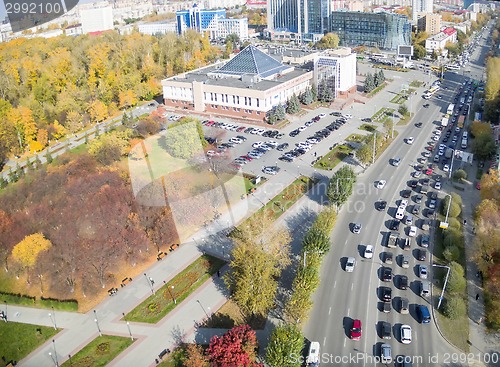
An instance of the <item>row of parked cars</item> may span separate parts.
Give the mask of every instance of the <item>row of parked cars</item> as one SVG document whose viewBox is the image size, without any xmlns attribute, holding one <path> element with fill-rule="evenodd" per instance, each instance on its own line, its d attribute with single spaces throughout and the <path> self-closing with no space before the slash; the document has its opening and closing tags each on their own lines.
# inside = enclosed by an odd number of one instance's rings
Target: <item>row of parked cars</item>
<svg viewBox="0 0 500 367">
<path fill-rule="evenodd" d="M 285 135 L 277 130 L 270 130 L 262 128 L 252 127 L 247 127 L 239 125 L 222 122 L 218 122 L 211 120 L 205 120 L 201 123 L 204 125 L 210 127 L 218 128 L 238 132 L 242 132 L 247 134 L 258 135 L 265 137 L 280 139 Z"/>
</svg>

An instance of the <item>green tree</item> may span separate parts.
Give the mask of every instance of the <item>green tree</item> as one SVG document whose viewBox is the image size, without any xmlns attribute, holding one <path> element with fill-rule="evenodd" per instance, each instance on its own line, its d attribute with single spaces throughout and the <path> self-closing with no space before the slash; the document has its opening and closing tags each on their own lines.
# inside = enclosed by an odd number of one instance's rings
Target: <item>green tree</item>
<svg viewBox="0 0 500 367">
<path fill-rule="evenodd" d="M 408 106 L 407 108 L 406 104 L 401 104 L 398 109 L 398 113 L 403 116 L 405 116 L 409 113 Z"/>
<path fill-rule="evenodd" d="M 366 76 L 364 83 L 364 91 L 365 93 L 369 93 L 375 89 L 375 84 L 373 75 L 370 73 L 369 72 Z"/>
<path fill-rule="evenodd" d="M 286 112 L 290 114 L 294 114 L 300 111 L 301 107 L 300 106 L 300 102 L 298 98 L 295 93 L 290 97 L 290 98 L 288 101 L 287 108 Z"/>
<path fill-rule="evenodd" d="M 450 265 L 450 275 L 449 275 L 447 291 L 451 293 L 463 294 L 465 290 L 466 286 L 466 280 L 464 276 L 464 270 L 462 266 L 456 262 L 452 262 Z"/>
<path fill-rule="evenodd" d="M 233 51 L 238 48 L 239 42 L 240 44 L 240 39 L 238 35 L 234 33 L 232 33 L 228 35 L 225 40 L 226 46 L 229 42 L 231 44 L 232 50 L 230 51 Z"/>
<path fill-rule="evenodd" d="M 478 160 L 486 160 L 494 154 L 496 150 L 496 146 L 492 135 L 488 134 L 489 135 L 483 134 L 476 137 L 472 142 L 471 148 L 473 152 Z"/>
<path fill-rule="evenodd" d="M 451 319 L 457 319 L 462 317 L 467 314 L 466 313 L 467 310 L 466 305 L 462 297 L 458 295 L 454 296 L 452 296 L 447 299 L 446 306 L 444 311 L 446 316 Z"/>
<path fill-rule="evenodd" d="M 199 120 L 192 118 L 182 118 L 177 122 L 168 126 L 167 132 L 164 138 L 162 138 L 167 151 L 171 155 L 176 158 L 186 159 L 190 159 L 198 154 L 205 141 Z"/>
<path fill-rule="evenodd" d="M 306 88 L 306 90 L 301 94 L 299 98 L 302 103 L 302 104 L 307 105 L 311 104 L 314 100 L 311 88 Z"/>
<path fill-rule="evenodd" d="M 373 144 L 371 144 L 363 143 L 356 151 L 356 157 L 362 164 L 366 165 L 371 163 L 373 159 Z"/>
<path fill-rule="evenodd" d="M 373 78 L 374 86 L 377 87 L 382 83 L 382 80 L 380 78 L 380 74 L 377 72 L 376 71 L 373 75 Z"/>
<path fill-rule="evenodd" d="M 284 107 L 282 104 L 278 104 L 275 109 L 276 120 L 280 121 L 284 120 L 286 117 L 286 112 Z"/>
<path fill-rule="evenodd" d="M 330 180 L 327 194 L 330 202 L 338 206 L 344 204 L 352 193 L 354 185 L 356 181 L 356 175 L 352 169 L 348 166 L 344 166 L 334 174 Z"/>
<path fill-rule="evenodd" d="M 321 49 L 333 49 L 338 47 L 339 43 L 339 38 L 337 34 L 335 33 L 328 33 L 322 37 L 316 44 L 316 48 Z"/>
<path fill-rule="evenodd" d="M 459 248 L 458 247 L 454 245 L 450 245 L 445 248 L 443 252 L 443 255 L 446 260 L 450 262 L 454 261 L 458 261 L 461 252 Z"/>
<path fill-rule="evenodd" d="M 333 92 L 326 82 L 327 81 L 322 81 L 322 82 L 319 86 L 318 100 L 322 102 L 332 102 L 334 98 Z"/>
<path fill-rule="evenodd" d="M 456 170 L 453 174 L 453 177 L 454 179 L 459 181 L 463 180 L 467 178 L 467 172 L 465 170 L 461 169 L 458 169 L 460 170 Z"/>
<path fill-rule="evenodd" d="M 448 212 L 449 217 L 455 218 L 459 216 L 461 212 L 461 207 L 460 203 L 456 201 L 454 197 L 452 195 L 451 204 L 450 206 L 450 196 L 446 196 L 443 201 L 441 214 L 442 213 L 444 216 Z M 449 213 L 448 210 L 448 206 L 449 208 Z"/>
<path fill-rule="evenodd" d="M 234 232 L 232 236 L 235 244 L 231 254 L 230 271 L 224 277 L 224 281 L 233 294 L 232 298 L 241 308 L 246 316 L 251 317 L 258 315 L 264 316 L 274 305 L 274 301 L 277 290 L 277 281 L 283 268 L 290 264 L 289 255 L 289 248 L 290 236 L 286 230 L 270 231 L 271 223 L 271 218 L 263 212 L 247 221 Z"/>
<path fill-rule="evenodd" d="M 425 58 L 426 54 L 427 54 L 424 46 L 423 46 L 419 44 L 415 44 L 414 47 L 414 52 L 413 57 L 417 60 Z"/>
<path fill-rule="evenodd" d="M 266 360 L 270 367 L 301 367 L 301 359 L 297 357 L 302 356 L 302 351 L 304 344 L 304 337 L 300 329 L 295 325 L 281 325 L 275 328 L 272 333 L 266 350 Z"/>
<path fill-rule="evenodd" d="M 310 90 L 312 99 L 312 102 L 317 101 L 318 97 L 318 91 L 317 87 L 315 83 L 314 82 L 311 86 Z"/>
<path fill-rule="evenodd" d="M 304 251 L 310 252 L 327 253 L 330 248 L 330 244 L 329 233 L 317 228 L 311 228 L 306 234 L 303 241 L 303 247 Z"/>
<path fill-rule="evenodd" d="M 100 137 L 93 140 L 89 145 L 88 151 L 98 162 L 104 165 L 109 165 L 118 160 L 127 153 L 127 149 L 129 145 L 128 140 L 130 137 L 130 131 L 125 132 L 114 132 L 105 134 Z"/>
</svg>

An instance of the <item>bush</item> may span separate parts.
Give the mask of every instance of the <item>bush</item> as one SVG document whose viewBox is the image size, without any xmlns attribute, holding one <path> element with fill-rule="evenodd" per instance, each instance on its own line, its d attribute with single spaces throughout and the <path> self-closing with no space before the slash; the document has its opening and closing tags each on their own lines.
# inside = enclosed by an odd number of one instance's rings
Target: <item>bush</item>
<svg viewBox="0 0 500 367">
<path fill-rule="evenodd" d="M 454 246 L 458 246 L 456 247 L 463 248 L 464 246 L 464 237 L 461 231 L 457 229 L 453 228 L 447 229 L 444 235 L 444 240 L 443 242 L 445 247 Z"/>
<path fill-rule="evenodd" d="M 467 178 L 467 174 L 464 170 L 460 169 L 453 173 L 453 178 L 456 180 L 463 180 Z"/>
<path fill-rule="evenodd" d="M 456 246 L 454 245 L 450 245 L 452 246 L 447 246 L 443 252 L 443 255 L 446 260 L 450 262 L 459 260 L 460 254 L 460 249 Z"/>
<path fill-rule="evenodd" d="M 456 319 L 465 315 L 467 311 L 466 305 L 462 297 L 458 296 L 452 296 L 447 300 L 446 305 L 444 312 L 444 313 L 448 318 L 452 319 Z"/>
<path fill-rule="evenodd" d="M 450 273 L 448 281 L 447 290 L 450 293 L 461 293 L 465 292 L 466 284 L 466 280 L 464 277 L 465 272 L 463 267 L 459 263 L 455 262 L 450 262 Z"/>
<path fill-rule="evenodd" d="M 458 219 L 453 217 L 449 217 L 448 220 L 449 225 L 449 229 L 456 230 L 461 230 L 461 223 Z"/>
<path fill-rule="evenodd" d="M 461 212 L 461 204 L 456 202 L 455 200 L 452 200 L 448 215 L 449 218 L 455 218 L 459 216 Z M 441 212 L 445 217 L 448 210 L 448 206 L 450 201 L 448 195 L 443 201 L 442 207 L 442 211 Z"/>
</svg>

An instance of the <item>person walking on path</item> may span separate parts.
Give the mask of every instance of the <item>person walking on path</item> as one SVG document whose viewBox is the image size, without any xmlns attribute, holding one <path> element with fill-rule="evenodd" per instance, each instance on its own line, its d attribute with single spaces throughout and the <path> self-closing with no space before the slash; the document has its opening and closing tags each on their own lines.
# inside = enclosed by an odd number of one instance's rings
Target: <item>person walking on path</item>
<svg viewBox="0 0 500 367">
<path fill-rule="evenodd" d="M 476 294 L 476 302 L 478 300 L 480 296 L 478 295 L 480 294 Z"/>
</svg>

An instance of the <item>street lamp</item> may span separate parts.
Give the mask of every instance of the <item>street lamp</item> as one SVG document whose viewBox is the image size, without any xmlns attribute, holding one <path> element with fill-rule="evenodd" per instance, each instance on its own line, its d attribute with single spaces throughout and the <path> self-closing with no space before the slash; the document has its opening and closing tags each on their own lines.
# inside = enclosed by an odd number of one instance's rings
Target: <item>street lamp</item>
<svg viewBox="0 0 500 367">
<path fill-rule="evenodd" d="M 58 361 L 56 348 L 55 344 L 55 340 L 54 339 L 52 340 L 54 352 L 54 357 L 52 357 L 52 353 L 50 351 L 49 354 L 53 360 L 54 363 L 56 367 L 59 367 L 59 365 Z"/>
<path fill-rule="evenodd" d="M 176 299 L 174 293 L 175 295 L 174 290 L 174 285 L 171 286 L 172 292 L 172 296 L 174 303 L 175 305 L 176 303 Z"/>
<path fill-rule="evenodd" d="M 153 278 L 147 276 L 145 272 L 144 275 L 146 278 L 150 287 L 152 295 L 153 294 L 155 294 L 154 287 L 153 288 L 154 282 Z"/>
<path fill-rule="evenodd" d="M 123 317 L 126 322 L 127 327 L 131 340 L 133 340 L 133 338 L 130 327 L 129 321 L 126 321 L 125 317 L 125 313 L 122 313 Z"/>
<path fill-rule="evenodd" d="M 451 149 L 453 151 L 450 165 L 448 175 L 449 180 L 451 177 L 452 172 L 453 168 L 454 159 L 456 150 L 452 148 L 448 148 Z"/>
<path fill-rule="evenodd" d="M 450 197 L 450 201 L 449 201 L 447 210 L 446 214 L 445 221 L 440 223 L 440 228 L 445 229 L 449 228 L 448 227 L 448 218 L 449 212 L 452 202 L 452 198 L 451 194 L 447 194 L 446 193 L 445 198 L 448 196 Z"/>
<path fill-rule="evenodd" d="M 438 304 L 436 308 L 437 309 L 439 309 L 442 301 L 444 297 L 443 298 L 444 292 L 446 287 L 450 272 L 450 267 L 448 266 L 442 265 L 432 264 L 432 266 L 443 268 L 445 268 L 447 269 L 447 273 L 444 284 L 442 289 L 441 294 L 439 298 Z"/>
<path fill-rule="evenodd" d="M 95 322 L 100 336 L 102 336 L 102 334 L 99 323 L 97 316 L 96 310 L 93 311 L 95 316 L 94 321 Z"/>
<path fill-rule="evenodd" d="M 57 330 L 56 320 L 55 317 L 55 312 L 54 314 L 50 313 L 48 315 L 49 317 L 53 323 L 54 330 Z M 52 306 L 53 312 L 54 310 Z"/>
<path fill-rule="evenodd" d="M 201 300 L 197 300 L 197 303 L 199 303 L 207 318 L 207 319 L 211 319 L 210 318 L 208 314 L 200 301 Z"/>
</svg>

